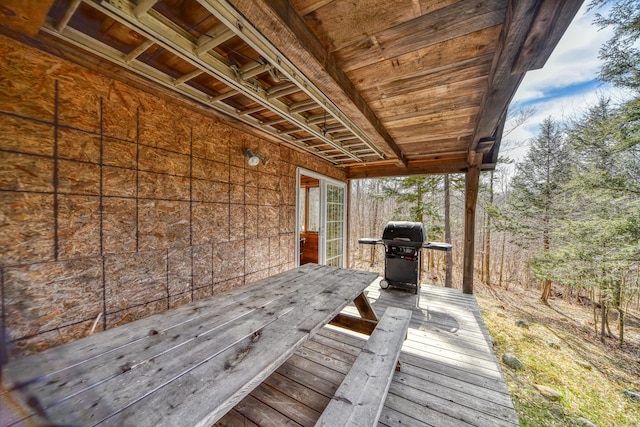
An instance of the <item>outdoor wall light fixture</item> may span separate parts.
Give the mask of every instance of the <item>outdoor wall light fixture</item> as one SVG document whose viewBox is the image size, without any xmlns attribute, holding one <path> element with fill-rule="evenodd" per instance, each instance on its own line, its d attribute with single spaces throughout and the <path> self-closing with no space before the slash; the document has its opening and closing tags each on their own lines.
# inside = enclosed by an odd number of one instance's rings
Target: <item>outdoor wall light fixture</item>
<svg viewBox="0 0 640 427">
<path fill-rule="evenodd" d="M 248 165 L 253 167 L 258 165 L 261 159 L 263 161 L 264 165 L 267 165 L 269 161 L 270 160 L 263 155 L 259 153 L 255 152 L 249 148 L 245 148 L 244 151 L 244 155 L 248 160 Z"/>
</svg>

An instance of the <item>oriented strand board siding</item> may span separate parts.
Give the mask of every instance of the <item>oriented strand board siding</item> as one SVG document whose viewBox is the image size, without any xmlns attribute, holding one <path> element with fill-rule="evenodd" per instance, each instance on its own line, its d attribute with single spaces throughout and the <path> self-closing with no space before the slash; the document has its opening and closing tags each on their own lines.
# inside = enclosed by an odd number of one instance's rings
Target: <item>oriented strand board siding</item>
<svg viewBox="0 0 640 427">
<path fill-rule="evenodd" d="M 293 267 L 295 263 L 295 236 L 296 166 L 302 166 L 337 179 L 346 179 L 342 172 L 308 155 L 259 138 L 208 117 L 5 38 L 0 38 L 0 128 L 0 273 L 6 334 L 12 344 L 13 354 L 31 353 L 87 335 L 98 316 L 97 329 L 109 328 L 236 287 Z M 249 169 L 241 151 L 248 146 L 271 158 L 268 164 Z"/>
</svg>

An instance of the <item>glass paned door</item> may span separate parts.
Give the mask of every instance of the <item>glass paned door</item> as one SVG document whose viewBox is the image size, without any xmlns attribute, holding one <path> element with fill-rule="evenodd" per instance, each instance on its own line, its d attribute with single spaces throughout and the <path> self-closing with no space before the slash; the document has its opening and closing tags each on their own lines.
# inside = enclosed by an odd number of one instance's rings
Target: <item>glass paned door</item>
<svg viewBox="0 0 640 427">
<path fill-rule="evenodd" d="M 326 185 L 326 194 L 325 237 L 325 264 L 341 267 L 344 267 L 345 243 L 345 214 L 346 192 L 346 186 L 327 182 Z"/>
<path fill-rule="evenodd" d="M 342 267 L 346 266 L 346 206 L 347 188 L 346 183 L 341 182 L 305 169 L 298 168 L 297 177 L 298 193 L 297 204 L 296 233 L 299 239 L 299 245 L 296 245 L 296 254 L 298 266 L 309 262 Z"/>
</svg>

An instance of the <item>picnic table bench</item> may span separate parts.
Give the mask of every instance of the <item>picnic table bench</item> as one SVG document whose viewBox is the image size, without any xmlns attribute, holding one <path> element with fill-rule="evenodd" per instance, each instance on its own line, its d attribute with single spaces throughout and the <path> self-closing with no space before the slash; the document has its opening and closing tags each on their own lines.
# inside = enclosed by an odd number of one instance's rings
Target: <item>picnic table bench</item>
<svg viewBox="0 0 640 427">
<path fill-rule="evenodd" d="M 210 426 L 246 396 L 320 329 L 330 323 L 372 334 L 378 321 L 362 291 L 377 277 L 376 273 L 308 264 L 237 289 L 210 297 L 14 361 L 3 367 L 0 407 L 0 425 L 27 425 Z M 350 302 L 355 302 L 361 317 L 338 314 Z"/>
</svg>

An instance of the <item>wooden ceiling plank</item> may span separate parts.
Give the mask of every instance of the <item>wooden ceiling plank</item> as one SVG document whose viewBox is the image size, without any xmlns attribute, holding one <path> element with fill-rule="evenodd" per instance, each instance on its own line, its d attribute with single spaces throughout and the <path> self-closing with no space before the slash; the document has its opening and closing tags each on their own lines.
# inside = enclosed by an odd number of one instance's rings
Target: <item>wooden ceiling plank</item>
<svg viewBox="0 0 640 427">
<path fill-rule="evenodd" d="M 476 93 L 470 94 L 463 94 L 449 98 L 443 99 L 434 99 L 432 103 L 424 101 L 415 104 L 392 108 L 385 110 L 385 114 L 381 114 L 381 120 L 385 123 L 389 121 L 411 118 L 420 115 L 430 116 L 443 112 L 448 112 L 454 110 L 465 109 L 475 107 L 479 108 L 482 98 L 482 94 Z"/>
<path fill-rule="evenodd" d="M 476 105 L 471 107 L 450 109 L 446 110 L 444 109 L 436 113 L 430 114 L 424 114 L 420 112 L 413 116 L 401 118 L 393 118 L 385 121 L 385 125 L 390 129 L 400 128 L 414 126 L 428 126 L 435 123 L 441 123 L 445 121 L 456 121 L 461 122 L 470 121 L 469 118 L 471 117 L 475 118 L 479 111 L 479 106 Z"/>
<path fill-rule="evenodd" d="M 434 44 L 459 37 L 501 24 L 504 17 L 503 1 L 494 1 L 489 3 L 485 0 L 468 0 L 466 1 L 458 2 L 448 7 L 440 9 L 421 18 L 408 22 L 376 36 L 380 44 L 384 49 L 385 58 L 396 57 L 425 47 L 425 43 Z M 421 37 L 416 37 L 417 33 Z"/>
<path fill-rule="evenodd" d="M 400 126 L 397 128 L 390 128 L 390 132 L 392 132 L 396 138 L 403 140 L 403 145 L 405 139 L 409 140 L 412 138 L 429 133 L 449 133 L 453 135 L 457 133 L 473 133 L 475 125 L 475 120 L 471 121 L 463 122 L 457 119 L 433 123 L 428 125 Z"/>
<path fill-rule="evenodd" d="M 369 84 L 367 88 L 362 88 L 361 92 L 364 98 L 371 101 L 384 97 L 385 98 L 410 94 L 416 91 L 458 82 L 462 82 L 484 77 L 488 77 L 491 67 L 493 59 L 493 54 L 488 54 L 480 57 L 464 61 L 444 70 L 439 69 L 435 70 L 411 77 L 397 79 L 376 84 Z"/>
<path fill-rule="evenodd" d="M 417 161 L 426 161 L 430 159 L 442 159 L 447 157 L 454 156 L 457 158 L 466 158 L 467 144 L 456 141 L 455 143 L 451 142 L 449 143 L 439 142 L 436 147 L 430 147 L 429 144 L 419 143 L 413 144 L 409 144 L 405 147 L 407 154 L 411 159 L 409 164 L 413 164 Z"/>
<path fill-rule="evenodd" d="M 335 0 L 293 0 L 297 9 L 303 16 L 316 10 L 324 6 L 333 2 Z"/>
<path fill-rule="evenodd" d="M 473 137 L 473 132 L 466 129 L 459 130 L 457 129 L 453 129 L 445 132 L 431 132 L 408 136 L 403 139 L 403 147 L 404 147 L 412 143 L 424 143 L 439 144 L 444 142 L 442 141 L 453 140 L 457 141 L 461 144 L 469 145 Z"/>
<path fill-rule="evenodd" d="M 420 8 L 416 6 L 414 0 L 359 0 L 357 1 L 335 1 L 321 8 L 317 9 L 310 15 L 301 14 L 305 19 L 307 24 L 329 52 L 362 40 L 387 28 L 392 27 L 413 19 L 420 15 Z"/>
<path fill-rule="evenodd" d="M 496 40 L 499 35 L 501 26 L 497 25 L 435 44 L 395 57 L 382 60 L 373 65 L 368 65 L 358 68 L 345 67 L 345 72 L 356 84 L 358 88 L 366 88 L 367 83 L 373 83 L 380 84 L 392 82 L 398 79 L 411 78 L 446 70 L 487 55 L 492 58 L 496 48 Z"/>
<path fill-rule="evenodd" d="M 440 86 L 430 87 L 407 93 L 403 93 L 396 96 L 390 96 L 371 102 L 372 108 L 383 110 L 389 110 L 386 115 L 403 114 L 408 112 L 416 107 L 428 106 L 431 102 L 444 102 L 448 99 L 453 99 L 457 96 L 467 94 L 472 97 L 475 93 L 482 93 L 486 85 L 487 76 L 481 76 L 476 78 L 470 79 L 464 81 L 454 82 Z M 395 108 L 399 110 L 390 111 Z"/>
<path fill-rule="evenodd" d="M 309 28 L 288 0 L 230 0 L 236 9 L 241 13 L 285 56 L 300 69 L 305 76 L 310 79 L 326 94 L 331 94 L 332 103 L 341 106 L 344 111 L 373 141 L 381 149 L 389 156 L 398 158 L 400 163 L 405 163 L 403 155 L 401 151 L 365 101 L 332 57 Z"/>
<path fill-rule="evenodd" d="M 472 33 L 501 24 L 504 17 L 504 0 L 468 0 L 455 3 L 431 13 L 377 33 L 366 39 L 357 42 L 338 50 L 333 53 L 345 70 L 351 70 L 375 64 L 384 59 L 389 60 L 396 57 Z"/>
</svg>

